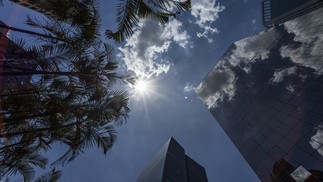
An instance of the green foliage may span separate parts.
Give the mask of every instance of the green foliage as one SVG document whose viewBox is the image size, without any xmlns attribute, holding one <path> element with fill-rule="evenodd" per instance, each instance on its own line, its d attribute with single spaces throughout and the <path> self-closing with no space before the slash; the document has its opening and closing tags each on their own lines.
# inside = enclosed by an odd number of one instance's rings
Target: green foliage
<svg viewBox="0 0 323 182">
<path fill-rule="evenodd" d="M 161 23 L 167 23 L 171 17 L 174 17 L 182 11 L 188 11 L 191 7 L 191 0 L 182 1 L 178 1 L 174 0 L 170 1 L 166 0 L 121 0 L 117 8 L 117 19 L 118 27 L 116 32 L 109 30 L 106 31 L 106 36 L 109 38 L 113 38 L 115 41 L 120 42 L 131 36 L 134 32 L 134 28 L 137 27 L 140 19 L 148 18 L 157 21 Z"/>
<path fill-rule="evenodd" d="M 37 38 L 37 45 L 26 47 L 23 40 L 15 40 L 18 45 L 14 44 L 8 45 L 7 50 L 11 53 L 6 55 L 4 62 L 3 79 L 2 87 L 0 91 L 1 104 L 0 113 L 2 119 L 0 123 L 0 176 L 7 176 L 21 174 L 25 181 L 35 180 L 34 167 L 46 168 L 48 160 L 39 154 L 51 150 L 53 145 L 57 143 L 64 145 L 69 149 L 51 165 L 64 165 L 73 160 L 84 150 L 88 148 L 99 148 L 105 155 L 116 141 L 117 136 L 113 125 L 122 125 L 126 120 L 130 111 L 128 107 L 129 96 L 125 90 L 118 90 L 120 84 L 134 83 L 135 77 L 129 74 L 122 74 L 119 70 L 118 64 L 114 59 L 113 48 L 99 40 L 99 16 L 92 1 L 82 1 L 84 6 L 93 8 L 86 19 L 71 20 L 69 25 L 63 18 L 58 20 L 52 19 L 38 20 L 28 16 L 27 24 L 44 32 L 47 37 L 32 33 L 29 34 Z M 55 181 L 60 177 L 60 172 L 54 170 L 40 177 L 35 181 Z M 48 37 L 58 37 L 60 41 L 48 41 Z M 18 82 L 11 82 L 11 80 L 22 80 Z"/>
<path fill-rule="evenodd" d="M 25 152 L 31 149 L 27 148 L 24 148 L 26 149 L 19 148 L 21 149 L 13 149 L 17 151 L 5 152 L 4 154 L 2 150 L 1 153 L 4 157 L 6 161 L 2 161 L 0 167 L 2 176 L 13 175 L 17 175 L 15 174 L 19 173 L 23 175 L 25 181 L 29 181 L 33 179 L 34 179 L 35 173 L 35 172 L 32 166 L 37 166 L 42 168 L 46 168 L 45 167 L 48 162 L 47 158 L 44 157 L 37 153 L 29 151 L 31 153 Z M 8 150 L 14 150 L 12 149 L 5 149 Z M 13 153 L 15 152 L 20 152 L 18 153 Z"/>
<path fill-rule="evenodd" d="M 32 179 L 34 175 L 32 166 L 45 167 L 46 161 L 35 154 L 49 150 L 54 143 L 60 143 L 68 147 L 67 152 L 57 160 L 54 165 L 64 165 L 73 160 L 85 149 L 95 147 L 101 149 L 104 154 L 110 149 L 116 140 L 116 133 L 112 124 L 121 125 L 125 121 L 128 116 L 129 111 L 128 104 L 129 97 L 127 92 L 113 89 L 116 82 L 123 83 L 128 83 L 127 79 L 131 80 L 131 76 L 118 73 L 118 67 L 116 62 L 112 61 L 112 56 L 113 52 L 108 45 L 103 45 L 99 48 L 93 48 L 92 53 L 84 53 L 74 56 L 71 60 L 64 50 L 57 50 L 51 47 L 30 49 L 33 53 L 34 57 L 29 57 L 27 60 L 22 57 L 26 63 L 31 62 L 41 63 L 34 70 L 14 65 L 9 70 L 5 70 L 3 74 L 8 77 L 14 77 L 23 75 L 32 76 L 37 75 L 37 81 L 16 83 L 21 87 L 26 87 L 25 91 L 14 87 L 8 87 L 1 92 L 1 99 L 2 105 L 1 112 L 3 117 L 3 121 L 0 125 L 2 129 L 0 136 L 4 141 L 0 146 L 0 167 L 5 175 L 15 174 L 19 172 L 27 179 Z M 26 161 L 25 158 L 28 159 L 28 163 L 13 163 L 16 161 Z M 8 163 L 16 164 L 14 166 L 4 165 Z M 14 61 L 19 61 L 17 57 Z"/>
<path fill-rule="evenodd" d="M 61 176 L 61 171 L 57 171 L 54 167 L 50 172 L 46 173 L 39 177 L 34 180 L 34 182 L 54 182 L 58 181 Z"/>
</svg>

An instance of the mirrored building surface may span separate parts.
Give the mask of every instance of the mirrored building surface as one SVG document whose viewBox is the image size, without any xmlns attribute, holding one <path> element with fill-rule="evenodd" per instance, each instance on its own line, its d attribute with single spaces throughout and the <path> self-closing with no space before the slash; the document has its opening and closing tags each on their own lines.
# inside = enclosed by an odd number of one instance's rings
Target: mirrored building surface
<svg viewBox="0 0 323 182">
<path fill-rule="evenodd" d="M 233 44 L 199 85 L 196 92 L 225 131 L 242 155 L 262 181 L 272 181 L 272 172 L 277 169 L 277 162 L 284 161 L 292 167 L 284 171 L 284 176 L 297 181 L 297 174 L 303 171 L 305 176 L 317 178 L 312 173 L 323 171 L 323 36 L 323 9 L 318 9 L 310 13 L 258 34 L 239 41 Z"/>
<path fill-rule="evenodd" d="M 143 170 L 141 174 L 137 180 L 137 182 L 206 182 L 208 181 L 206 173 L 204 167 L 203 167 L 192 159 L 189 156 L 185 155 L 185 151 L 175 139 L 171 137 L 164 145 L 156 155 L 147 167 Z"/>
<path fill-rule="evenodd" d="M 18 74 L 21 72 L 26 71 L 30 71 L 35 70 L 38 65 L 37 61 L 33 57 L 31 54 L 24 50 L 24 48 L 20 46 L 11 40 L 7 37 L 8 29 L 0 29 L 0 94 L 3 90 L 10 89 L 21 89 L 26 87 L 31 80 L 31 76 L 26 74 Z M 1 20 L 0 22 L 1 25 L 5 25 Z"/>
<path fill-rule="evenodd" d="M 269 27 L 283 23 L 289 20 L 293 19 L 310 12 L 323 6 L 323 1 L 321 0 L 263 0 L 262 2 L 263 16 L 263 22 L 265 26 Z"/>
</svg>

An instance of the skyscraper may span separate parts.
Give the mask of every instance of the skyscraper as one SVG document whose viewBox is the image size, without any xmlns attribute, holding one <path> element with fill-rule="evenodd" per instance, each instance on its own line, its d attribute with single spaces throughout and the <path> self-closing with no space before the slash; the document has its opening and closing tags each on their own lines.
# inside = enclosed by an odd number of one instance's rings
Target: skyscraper
<svg viewBox="0 0 323 182">
<path fill-rule="evenodd" d="M 21 47 L 7 37 L 8 29 L 0 29 L 0 93 L 4 89 L 13 88 L 18 89 L 22 84 L 29 83 L 31 79 L 31 75 L 15 75 L 11 72 L 22 72 L 22 70 L 35 70 L 38 64 L 36 60 L 32 56 L 31 54 L 27 52 Z M 1 20 L 0 22 L 1 25 L 5 25 Z"/>
<path fill-rule="evenodd" d="M 147 167 L 143 170 L 141 174 L 137 180 L 137 182 L 206 182 L 208 181 L 206 173 L 204 168 L 199 164 L 189 157 L 190 156 L 185 155 L 185 151 L 175 139 L 171 137 L 164 145 L 156 155 Z"/>
<path fill-rule="evenodd" d="M 263 24 L 268 27 L 269 27 L 283 23 L 287 21 L 295 18 L 310 12 L 323 6 L 323 1 L 321 0 L 267 0 L 263 0 L 262 2 L 263 16 Z"/>
<path fill-rule="evenodd" d="M 277 170 L 277 162 L 284 161 L 290 165 L 282 175 L 276 175 L 282 181 L 290 179 L 303 181 L 310 177 L 319 181 L 318 176 L 311 173 L 318 173 L 323 170 L 323 50 L 323 9 L 318 9 L 310 13 L 289 21 L 266 31 L 236 42 L 232 45 L 199 85 L 196 92 L 201 99 L 252 168 L 262 181 L 272 181 L 272 172 Z"/>
</svg>

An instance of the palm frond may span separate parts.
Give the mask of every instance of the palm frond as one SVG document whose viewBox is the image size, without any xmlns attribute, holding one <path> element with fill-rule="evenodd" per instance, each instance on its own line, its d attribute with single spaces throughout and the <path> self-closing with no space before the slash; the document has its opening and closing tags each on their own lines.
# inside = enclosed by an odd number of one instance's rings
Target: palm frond
<svg viewBox="0 0 323 182">
<path fill-rule="evenodd" d="M 136 13 L 137 13 L 138 5 L 138 0 L 122 0 L 118 5 L 117 9 L 117 13 L 118 31 L 114 32 L 110 31 L 112 30 L 107 30 L 105 34 L 108 38 L 112 38 L 116 41 L 119 42 L 123 41 L 126 37 L 130 37 L 134 32 L 133 28 L 138 26 L 139 20 Z"/>
<path fill-rule="evenodd" d="M 35 175 L 35 171 L 34 170 L 28 162 L 24 160 L 19 160 L 9 166 L 8 165 L 8 170 L 4 172 L 3 176 L 11 175 L 15 175 L 19 172 L 22 176 L 23 175 L 25 181 L 29 181 L 33 179 Z"/>
<path fill-rule="evenodd" d="M 45 169 L 47 162 L 48 164 L 48 159 L 37 153 L 34 153 L 30 155 L 27 160 L 29 160 L 27 161 L 31 164 L 39 167 Z"/>
<path fill-rule="evenodd" d="M 112 125 L 110 125 L 105 127 L 104 128 L 105 132 L 101 133 L 94 132 L 91 134 L 95 137 L 98 148 L 100 148 L 102 149 L 104 154 L 106 154 L 109 148 L 110 149 L 112 147 L 115 142 L 117 138 L 116 131 Z M 108 134 L 108 136 L 101 136 L 104 134 Z"/>
<path fill-rule="evenodd" d="M 61 176 L 61 172 L 60 170 L 56 170 L 54 167 L 51 171 L 46 173 L 34 180 L 34 182 L 54 182 L 58 181 Z"/>
<path fill-rule="evenodd" d="M 164 9 L 160 9 L 159 11 L 151 7 L 144 1 L 140 1 L 139 3 L 138 16 L 140 18 L 149 18 L 156 21 L 164 24 L 168 22 L 170 17 L 176 16 L 177 13 L 168 12 L 168 11 Z"/>
<path fill-rule="evenodd" d="M 55 161 L 52 164 L 51 162 L 51 166 L 55 166 L 60 165 L 64 166 L 68 161 L 72 161 L 70 160 L 76 158 L 74 157 L 73 156 L 73 151 L 74 153 L 73 149 L 69 148 L 71 149 L 69 149 L 60 157 Z"/>
<path fill-rule="evenodd" d="M 164 24 L 168 22 L 171 17 L 176 17 L 176 15 L 183 11 L 188 11 L 191 7 L 191 0 L 182 1 L 170 0 L 149 0 L 151 1 L 143 0 L 123 0 L 118 6 L 117 13 L 117 17 L 118 27 L 116 32 L 112 32 L 111 30 L 107 30 L 106 33 L 107 38 L 113 38 L 116 42 L 120 42 L 131 36 L 134 32 L 134 28 L 138 27 L 139 20 L 147 18 L 157 21 Z"/>
</svg>

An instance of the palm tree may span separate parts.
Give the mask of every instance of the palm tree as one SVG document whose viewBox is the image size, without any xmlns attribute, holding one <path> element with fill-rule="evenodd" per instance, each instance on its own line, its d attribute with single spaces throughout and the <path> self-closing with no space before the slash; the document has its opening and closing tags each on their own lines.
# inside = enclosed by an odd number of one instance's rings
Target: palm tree
<svg viewBox="0 0 323 182">
<path fill-rule="evenodd" d="M 38 67 L 39 70 L 29 70 L 19 67 L 16 68 L 16 73 L 31 75 L 38 75 L 40 80 L 35 84 L 27 83 L 28 92 L 24 93 L 15 89 L 7 89 L 2 92 L 2 99 L 3 106 L 1 109 L 4 123 L 0 123 L 2 129 L 0 133 L 0 138 L 5 139 L 5 143 L 0 144 L 0 154 L 4 156 L 9 155 L 18 151 L 26 156 L 32 155 L 32 150 L 28 151 L 20 151 L 21 148 L 30 147 L 38 151 L 45 151 L 49 149 L 51 145 L 58 142 L 67 145 L 69 148 L 67 152 L 54 163 L 57 164 L 65 164 L 73 160 L 79 153 L 83 149 L 97 145 L 105 154 L 109 148 L 111 148 L 116 139 L 116 134 L 112 124 L 121 125 L 127 117 L 129 110 L 127 106 L 129 97 L 126 92 L 120 92 L 111 90 L 115 81 L 128 82 L 134 82 L 133 78 L 128 75 L 121 75 L 117 71 L 117 64 L 111 60 L 113 55 L 112 48 L 107 45 L 103 45 L 101 49 L 95 48 L 91 54 L 84 53 L 78 56 L 74 59 L 64 63 L 64 65 L 69 64 L 70 70 L 61 71 L 61 67 L 52 65 L 56 57 L 54 56 L 42 66 Z M 45 60 L 41 56 L 46 54 L 34 54 L 33 60 Z M 56 56 L 61 59 L 65 56 Z M 4 158 L 0 164 L 5 162 Z M 22 103 L 17 106 L 17 102 Z"/>
<path fill-rule="evenodd" d="M 59 164 L 63 165 L 71 161 L 84 149 L 97 146 L 97 147 L 102 149 L 103 153 L 106 154 L 107 150 L 111 148 L 116 139 L 116 133 L 111 123 L 121 124 L 127 116 L 129 109 L 126 107 L 128 98 L 123 94 L 115 92 L 108 95 L 101 93 L 105 90 L 102 89 L 88 98 L 88 100 L 83 102 L 73 103 L 64 102 L 57 96 L 48 101 L 48 104 L 43 106 L 53 111 L 52 113 L 48 113 L 37 117 L 25 118 L 18 123 L 14 121 L 17 127 L 10 127 L 11 122 L 6 128 L 7 132 L 5 133 L 1 132 L 1 138 L 5 138 L 10 145 L 7 145 L 1 148 L 1 153 L 0 154 L 4 156 L 12 154 L 26 154 L 23 156 L 30 156 L 29 151 L 21 150 L 26 148 L 28 146 L 38 151 L 46 151 L 54 143 L 59 142 L 68 146 L 69 147 L 68 151 L 55 162 L 55 165 Z M 11 160 L 5 159 L 1 160 L 0 164 L 4 163 Z M 106 95 L 103 97 L 98 97 L 99 94 Z M 60 108 L 55 110 L 53 107 Z M 79 98 L 82 100 L 86 98 Z"/>
<path fill-rule="evenodd" d="M 39 162 L 35 164 L 30 162 L 37 154 L 51 149 L 53 144 L 58 143 L 68 146 L 68 150 L 52 164 L 54 165 L 65 164 L 75 159 L 82 150 L 92 147 L 99 147 L 105 155 L 116 141 L 116 132 L 113 125 L 122 125 L 128 116 L 129 110 L 128 105 L 129 95 L 124 91 L 116 91 L 115 83 L 133 83 L 136 79 L 128 74 L 121 74 L 117 69 L 118 65 L 113 59 L 113 49 L 99 40 L 99 16 L 94 6 L 90 5 L 95 1 L 82 1 L 88 3 L 91 8 L 91 13 L 84 15 L 84 18 L 76 19 L 66 23 L 64 18 L 58 20 L 46 19 L 42 21 L 28 16 L 27 24 L 45 31 L 44 36 L 29 32 L 25 32 L 41 40 L 40 46 L 33 46 L 10 57 L 6 57 L 4 61 L 6 68 L 2 75 L 8 77 L 26 76 L 32 79 L 15 86 L 9 85 L 0 90 L 1 102 L 0 115 L 3 119 L 0 123 L 0 173 L 6 176 L 20 171 L 26 181 L 34 178 L 32 165 L 42 167 Z M 30 67 L 22 66 L 22 62 L 34 65 Z M 49 37 L 59 41 L 48 41 Z M 18 50 L 14 49 L 13 53 Z"/>
<path fill-rule="evenodd" d="M 100 19 L 96 0 L 51 0 L 47 1 L 39 1 L 35 2 L 36 6 L 46 10 L 52 16 L 47 16 L 48 18 L 41 19 L 32 17 L 28 15 L 26 23 L 34 28 L 38 28 L 45 33 L 41 33 L 24 29 L 8 26 L 0 21 L 0 28 L 1 28 L 31 35 L 40 40 L 40 43 L 45 43 L 46 46 L 54 44 L 58 47 L 66 47 L 73 51 L 71 54 L 75 54 L 76 50 L 78 52 L 84 51 L 88 48 L 101 44 L 99 37 Z"/>
<path fill-rule="evenodd" d="M 36 18 L 30 17 L 32 16 L 27 16 L 27 24 L 31 26 L 45 31 L 64 41 L 55 42 L 55 47 L 65 48 L 65 49 L 69 50 L 71 56 L 76 55 L 82 52 L 88 51 L 88 49 L 92 49 L 92 47 L 97 47 L 101 45 L 99 29 L 100 27 L 100 18 L 98 12 L 94 11 L 91 18 L 87 19 L 87 21 L 80 24 L 70 25 L 56 19 L 46 19 L 40 20 Z M 50 47 L 54 44 L 39 36 L 34 36 L 42 42 L 46 43 L 42 45 Z"/>
<path fill-rule="evenodd" d="M 118 27 L 116 32 L 112 32 L 111 30 L 107 30 L 105 35 L 109 38 L 113 38 L 115 41 L 120 42 L 126 38 L 131 36 L 134 32 L 133 28 L 138 26 L 139 20 L 145 18 L 149 18 L 157 21 L 161 23 L 167 23 L 171 17 L 176 17 L 180 12 L 189 10 L 191 7 L 191 0 L 182 1 L 172 0 L 122 0 L 118 6 L 117 11 L 117 19 Z"/>
<path fill-rule="evenodd" d="M 44 169 L 47 163 L 48 163 L 48 159 L 42 156 L 34 151 L 24 152 L 31 149 L 29 148 L 20 148 L 15 151 L 9 152 L 5 152 L 1 151 L 2 157 L 0 165 L 0 170 L 1 176 L 15 175 L 19 173 L 23 175 L 24 181 L 29 181 L 33 179 L 35 175 L 35 172 L 32 166 L 37 166 Z M 9 150 L 11 149 L 6 149 Z"/>
</svg>

